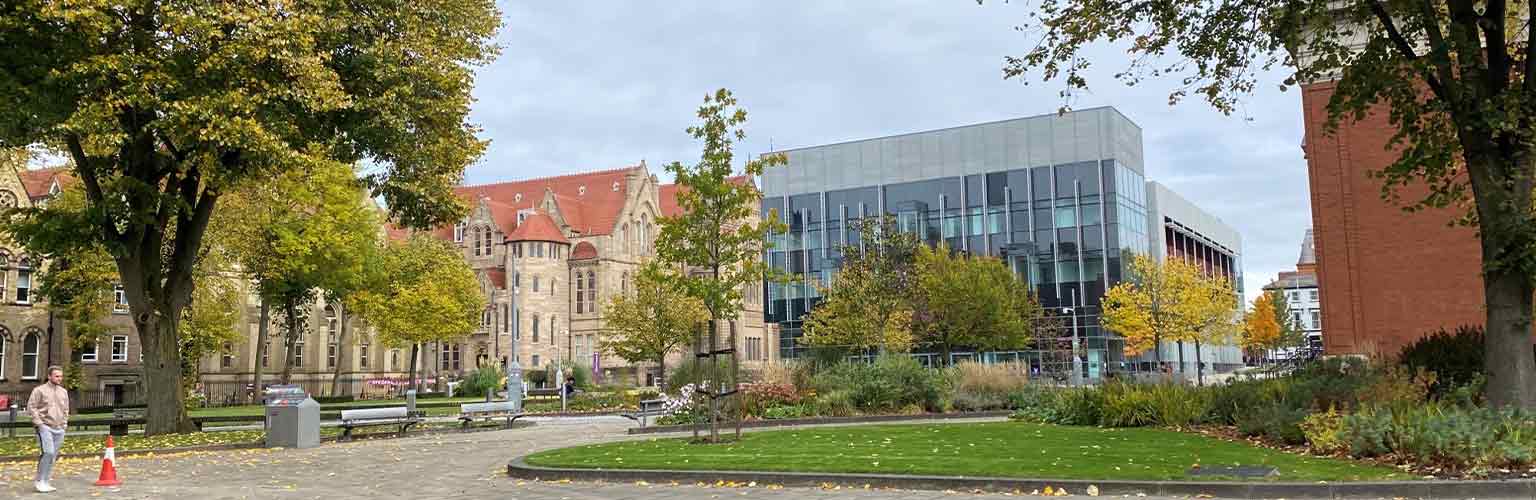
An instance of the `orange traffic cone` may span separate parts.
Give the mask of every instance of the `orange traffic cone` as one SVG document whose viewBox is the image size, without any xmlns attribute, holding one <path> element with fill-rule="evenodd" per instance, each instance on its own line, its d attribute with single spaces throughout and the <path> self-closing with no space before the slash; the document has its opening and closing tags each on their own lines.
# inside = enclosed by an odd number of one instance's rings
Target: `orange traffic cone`
<svg viewBox="0 0 1536 500">
<path fill-rule="evenodd" d="M 106 447 L 104 452 L 102 468 L 98 479 L 94 484 L 97 486 L 120 486 L 122 483 L 117 477 L 114 464 L 115 459 L 113 439 L 111 435 L 108 435 L 106 441 Z"/>
</svg>

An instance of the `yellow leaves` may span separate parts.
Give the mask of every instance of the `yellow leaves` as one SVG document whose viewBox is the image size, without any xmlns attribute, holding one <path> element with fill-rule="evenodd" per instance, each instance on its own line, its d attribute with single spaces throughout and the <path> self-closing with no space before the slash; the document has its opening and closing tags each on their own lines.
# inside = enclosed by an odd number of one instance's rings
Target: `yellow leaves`
<svg viewBox="0 0 1536 500">
<path fill-rule="evenodd" d="M 1236 291 L 1225 277 L 1208 275 L 1199 266 L 1174 258 L 1160 264 L 1146 255 L 1136 255 L 1131 263 L 1131 278 L 1112 288 L 1105 296 L 1103 303 L 1102 324 L 1126 338 L 1126 354 L 1138 354 L 1155 347 L 1157 340 L 1218 341 L 1231 335 L 1236 326 L 1237 314 Z"/>
<path fill-rule="evenodd" d="M 1274 347 L 1281 337 L 1281 327 L 1276 319 L 1274 297 L 1268 293 L 1263 293 L 1254 299 L 1252 308 L 1245 317 L 1242 339 L 1242 346 L 1250 348 L 1267 348 Z"/>
</svg>

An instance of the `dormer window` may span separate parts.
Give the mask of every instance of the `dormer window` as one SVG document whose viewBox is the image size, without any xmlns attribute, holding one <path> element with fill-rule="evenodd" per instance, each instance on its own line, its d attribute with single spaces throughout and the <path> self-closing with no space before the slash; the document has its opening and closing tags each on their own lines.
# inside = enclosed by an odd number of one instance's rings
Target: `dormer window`
<svg viewBox="0 0 1536 500">
<path fill-rule="evenodd" d="M 522 199 L 522 194 L 517 192 L 514 196 L 514 202 L 516 203 L 521 201 Z"/>
<path fill-rule="evenodd" d="M 617 192 L 618 192 L 620 188 L 620 184 L 618 181 L 614 181 L 612 185 L 612 191 Z"/>
<path fill-rule="evenodd" d="M 586 192 L 586 186 L 579 186 L 578 189 L 578 195 L 580 196 L 585 194 Z"/>
</svg>

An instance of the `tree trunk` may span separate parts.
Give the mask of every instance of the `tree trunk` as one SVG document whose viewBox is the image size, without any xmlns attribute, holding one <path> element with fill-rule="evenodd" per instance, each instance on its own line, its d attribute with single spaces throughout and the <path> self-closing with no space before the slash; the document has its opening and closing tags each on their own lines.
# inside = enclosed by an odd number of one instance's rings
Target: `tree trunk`
<svg viewBox="0 0 1536 500">
<path fill-rule="evenodd" d="M 1178 357 L 1180 380 L 1181 384 L 1183 381 L 1182 376 L 1186 371 L 1186 363 L 1184 357 L 1184 353 L 1183 349 L 1184 345 L 1182 340 L 1177 341 L 1178 351 Z"/>
<path fill-rule="evenodd" d="M 347 335 L 348 331 L 347 322 L 347 312 L 344 304 L 338 303 L 336 308 L 338 321 L 340 326 L 340 331 L 336 340 L 336 358 L 333 369 L 333 377 L 331 385 L 331 396 L 339 396 L 339 387 L 345 356 L 342 355 L 350 350 L 347 347 Z"/>
<path fill-rule="evenodd" d="M 1485 295 L 1487 302 L 1487 326 L 1485 334 L 1485 369 L 1488 374 L 1486 397 L 1491 407 L 1505 407 L 1536 408 L 1536 357 L 1533 357 L 1532 339 L 1533 288 L 1529 278 L 1511 269 L 1491 269 L 1485 272 Z M 1484 237 L 1484 244 L 1487 245 L 1488 238 Z"/>
<path fill-rule="evenodd" d="M 1197 386 L 1203 386 L 1203 359 L 1201 352 L 1202 343 L 1197 339 L 1195 342 L 1195 348 L 1197 368 Z"/>
<path fill-rule="evenodd" d="M 268 355 L 268 344 L 270 324 L 270 304 L 266 298 L 262 297 L 260 303 L 258 334 L 256 342 L 255 361 L 252 399 L 259 401 L 263 394 L 263 376 L 265 367 L 262 361 L 263 357 Z"/>
<path fill-rule="evenodd" d="M 413 343 L 411 346 L 411 356 L 409 362 L 409 388 L 413 390 L 418 390 L 418 386 L 416 372 L 417 372 L 420 343 Z"/>
<path fill-rule="evenodd" d="M 287 328 L 284 337 L 285 354 L 283 361 L 283 369 L 281 375 L 281 383 L 286 384 L 291 383 L 295 345 L 299 335 L 295 300 L 291 298 L 286 298 L 284 304 Z"/>
<path fill-rule="evenodd" d="M 146 313 L 137 315 L 136 328 L 139 333 L 143 350 L 146 354 L 143 366 L 147 390 L 146 401 L 147 405 L 145 435 L 153 435 L 197 431 L 188 418 L 183 404 L 185 395 L 182 391 L 182 373 L 178 345 L 176 341 L 177 323 L 177 313 L 163 310 L 168 308 L 158 308 L 157 313 Z"/>
<path fill-rule="evenodd" d="M 658 369 L 657 384 L 658 392 L 665 393 L 666 389 L 665 378 L 665 352 L 657 358 Z"/>
</svg>

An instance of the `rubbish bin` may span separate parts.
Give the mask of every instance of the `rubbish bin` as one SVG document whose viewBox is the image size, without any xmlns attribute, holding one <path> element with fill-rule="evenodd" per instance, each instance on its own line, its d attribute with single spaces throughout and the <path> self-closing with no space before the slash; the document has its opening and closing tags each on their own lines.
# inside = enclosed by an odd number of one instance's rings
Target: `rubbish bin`
<svg viewBox="0 0 1536 500">
<path fill-rule="evenodd" d="M 319 415 L 320 405 L 306 394 L 299 386 L 271 386 L 266 391 L 265 419 L 266 435 L 266 443 L 267 447 L 311 448 L 319 445 Z"/>
</svg>

